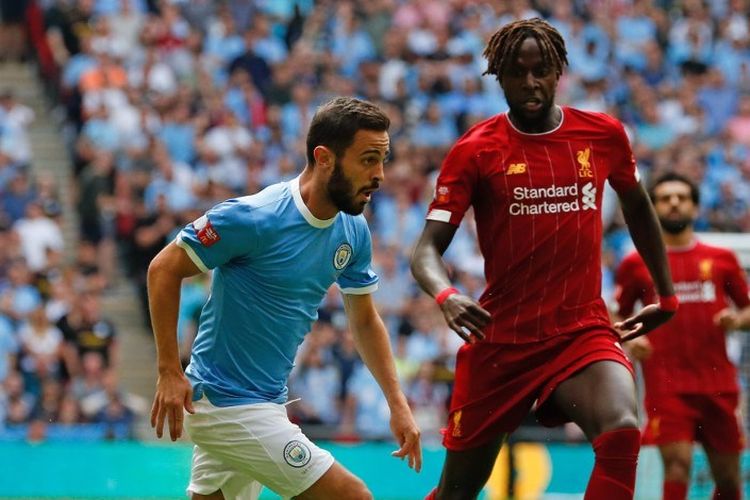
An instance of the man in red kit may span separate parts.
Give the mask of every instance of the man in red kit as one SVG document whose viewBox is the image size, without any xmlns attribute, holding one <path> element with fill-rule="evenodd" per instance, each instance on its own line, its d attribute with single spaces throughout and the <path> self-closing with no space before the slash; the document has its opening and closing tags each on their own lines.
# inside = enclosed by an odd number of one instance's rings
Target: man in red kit
<svg viewBox="0 0 750 500">
<path fill-rule="evenodd" d="M 709 246 L 694 240 L 693 222 L 698 213 L 699 189 L 686 177 L 671 172 L 654 181 L 650 195 L 660 221 L 677 292 L 681 305 L 679 311 L 671 321 L 645 337 L 637 338 L 628 344 L 631 354 L 642 363 L 645 385 L 645 403 L 648 419 L 644 434 L 644 443 L 658 444 L 664 465 L 665 477 L 663 499 L 682 500 L 687 497 L 694 440 L 703 443 L 716 485 L 713 499 L 739 499 L 741 483 L 739 461 L 743 440 L 738 414 L 739 392 L 735 367 L 727 358 L 725 336 L 727 331 L 750 327 L 750 303 L 745 275 L 733 253 L 728 250 Z M 630 315 L 637 300 L 647 304 L 656 297 L 652 281 L 641 258 L 635 253 L 624 258 L 617 272 L 617 297 L 620 315 Z"/>
<path fill-rule="evenodd" d="M 644 334 L 670 319 L 677 307 L 658 222 L 645 189 L 639 183 L 633 155 L 622 125 L 610 116 L 554 105 L 555 91 L 567 59 L 563 38 L 552 26 L 539 18 L 506 24 L 492 36 L 484 52 L 488 62 L 487 74 L 496 75 L 511 110 L 476 125 L 460 138 L 444 160 L 423 232 L 412 257 L 412 272 L 423 289 L 438 301 L 448 325 L 467 342 L 458 350 L 455 382 L 444 440 L 447 453 L 439 485 L 427 498 L 446 499 L 475 499 L 490 475 L 497 454 L 506 436 L 514 431 L 535 403 L 538 420 L 549 427 L 573 420 L 593 444 L 596 457 L 585 500 L 632 500 L 640 441 L 632 366 L 624 354 L 601 296 L 601 206 L 604 183 L 607 179 L 619 195 L 632 238 L 649 266 L 661 299 L 617 326 L 625 340 Z M 452 287 L 442 257 L 469 206 L 473 206 L 488 285 L 478 302 Z"/>
</svg>

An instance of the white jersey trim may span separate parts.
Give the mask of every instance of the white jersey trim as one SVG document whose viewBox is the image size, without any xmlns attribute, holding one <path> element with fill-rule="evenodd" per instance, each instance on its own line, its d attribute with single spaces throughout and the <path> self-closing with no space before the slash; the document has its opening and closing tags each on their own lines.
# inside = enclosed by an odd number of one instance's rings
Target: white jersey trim
<svg viewBox="0 0 750 500">
<path fill-rule="evenodd" d="M 437 209 L 433 209 L 427 214 L 426 219 L 428 220 L 432 220 L 449 223 L 451 216 L 451 212 L 447 210 Z"/>
<path fill-rule="evenodd" d="M 174 241 L 176 245 L 184 250 L 187 254 L 193 263 L 203 272 L 209 272 L 210 270 L 203 262 L 188 243 L 186 242 L 178 235 Z"/>
<path fill-rule="evenodd" d="M 370 294 L 374 292 L 378 289 L 378 283 L 376 283 L 363 287 L 356 288 L 354 287 L 341 288 L 338 284 L 341 293 L 349 295 L 365 295 Z"/>
<path fill-rule="evenodd" d="M 319 219 L 313 215 L 305 204 L 300 192 L 299 181 L 300 177 L 299 176 L 289 181 L 289 186 L 292 193 L 295 205 L 301 214 L 310 225 L 317 228 L 326 228 L 332 225 L 335 221 L 338 215 L 338 212 L 334 217 L 325 220 Z"/>
</svg>

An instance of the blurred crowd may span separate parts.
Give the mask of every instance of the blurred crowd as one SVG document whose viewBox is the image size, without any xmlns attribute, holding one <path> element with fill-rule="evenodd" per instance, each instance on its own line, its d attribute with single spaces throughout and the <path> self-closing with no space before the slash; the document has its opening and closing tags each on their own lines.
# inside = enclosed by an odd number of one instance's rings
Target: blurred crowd
<svg viewBox="0 0 750 500">
<path fill-rule="evenodd" d="M 55 67 L 54 99 L 64 108 L 76 182 L 80 243 L 75 264 L 61 264 L 60 206 L 47 179 L 30 176 L 27 140 L 22 132 L 33 116 L 9 94 L 0 98 L 0 186 L 3 221 L 0 245 L 0 349 L 12 354 L 10 364 L 0 355 L 0 379 L 5 379 L 5 422 L 27 421 L 46 412 L 45 400 L 59 399 L 55 419 L 96 422 L 124 418 L 130 408 L 117 412 L 116 379 L 108 389 L 106 373 L 116 373 L 117 345 L 114 329 L 99 311 L 98 296 L 105 291 L 117 265 L 124 265 L 139 291 L 147 323 L 145 284 L 147 263 L 179 230 L 215 203 L 297 176 L 305 164 L 305 132 L 316 107 L 334 95 L 355 95 L 379 103 L 391 117 L 392 156 L 383 186 L 366 213 L 373 233 L 374 266 L 381 279 L 375 298 L 389 329 L 402 382 L 426 436 L 439 437 L 451 385 L 453 356 L 461 340 L 447 328 L 433 301 L 418 292 L 407 268 L 411 248 L 421 229 L 437 171 L 448 148 L 471 125 L 508 108 L 496 80 L 483 74 L 482 50 L 490 34 L 510 20 L 540 16 L 552 23 L 566 39 L 570 67 L 559 82 L 558 103 L 608 113 L 625 122 L 644 180 L 669 169 L 685 174 L 700 184 L 704 194 L 699 231 L 750 231 L 750 6 L 747 0 L 485 0 L 26 0 L 43 15 L 43 42 Z M 382 437 L 389 434 L 386 402 L 356 354 L 337 290 L 330 293 L 321 308 L 320 318 L 302 347 L 290 381 L 290 397 L 302 399 L 288 407 L 293 419 L 341 438 Z M 457 287 L 474 296 L 481 294 L 483 264 L 469 213 L 446 255 Z M 605 198 L 604 297 L 612 298 L 612 269 L 631 245 L 613 196 Z M 200 276 L 185 283 L 178 330 L 186 361 L 210 277 Z M 95 381 L 105 393 L 95 411 L 86 402 Z M 85 343 L 96 337 L 95 349 Z"/>
</svg>

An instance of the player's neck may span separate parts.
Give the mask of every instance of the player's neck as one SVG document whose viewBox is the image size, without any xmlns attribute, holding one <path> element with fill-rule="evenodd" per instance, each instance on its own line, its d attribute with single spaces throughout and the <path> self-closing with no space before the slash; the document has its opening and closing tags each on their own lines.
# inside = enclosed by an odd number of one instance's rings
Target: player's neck
<svg viewBox="0 0 750 500">
<path fill-rule="evenodd" d="M 537 134 L 549 132 L 553 130 L 559 126 L 562 119 L 562 111 L 559 106 L 553 105 L 549 110 L 545 116 L 533 122 L 520 121 L 513 113 L 510 109 L 507 114 L 508 118 L 514 127 L 521 132 L 529 134 Z"/>
<path fill-rule="evenodd" d="M 663 236 L 664 242 L 667 247 L 676 248 L 683 248 L 689 246 L 693 242 L 694 238 L 694 233 L 693 228 L 689 227 L 677 234 L 671 234 L 664 231 Z"/>
<path fill-rule="evenodd" d="M 324 182 L 318 180 L 312 169 L 306 167 L 300 176 L 299 184 L 301 197 L 306 207 L 315 218 L 322 220 L 327 220 L 335 217 L 338 212 L 338 208 L 334 205 L 326 193 L 326 187 Z"/>
</svg>

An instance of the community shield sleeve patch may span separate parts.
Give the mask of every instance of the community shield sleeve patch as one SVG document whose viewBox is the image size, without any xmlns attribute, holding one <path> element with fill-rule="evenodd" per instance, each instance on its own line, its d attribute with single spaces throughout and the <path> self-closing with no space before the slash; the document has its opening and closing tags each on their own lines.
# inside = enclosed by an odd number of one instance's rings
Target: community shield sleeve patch
<svg viewBox="0 0 750 500">
<path fill-rule="evenodd" d="M 213 226 L 207 216 L 203 215 L 192 223 L 194 229 L 199 240 L 204 247 L 209 247 L 218 242 L 221 238 L 219 234 Z"/>
</svg>

